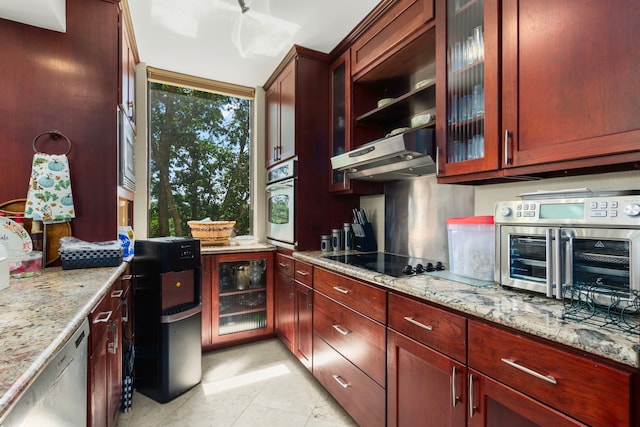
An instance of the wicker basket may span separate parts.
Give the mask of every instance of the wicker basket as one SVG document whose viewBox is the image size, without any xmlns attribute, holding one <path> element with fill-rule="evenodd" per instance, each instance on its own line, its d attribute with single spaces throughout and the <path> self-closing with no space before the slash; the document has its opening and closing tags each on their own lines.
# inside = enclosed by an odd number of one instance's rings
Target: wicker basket
<svg viewBox="0 0 640 427">
<path fill-rule="evenodd" d="M 213 241 L 228 240 L 237 221 L 197 221 L 193 220 L 187 222 L 187 223 L 191 230 L 192 237 L 205 241 Z"/>
</svg>

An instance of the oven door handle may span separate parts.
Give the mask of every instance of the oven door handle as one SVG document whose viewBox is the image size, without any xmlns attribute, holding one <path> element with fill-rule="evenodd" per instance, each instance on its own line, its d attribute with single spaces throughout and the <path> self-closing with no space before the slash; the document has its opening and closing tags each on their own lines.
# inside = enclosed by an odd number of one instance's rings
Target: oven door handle
<svg viewBox="0 0 640 427">
<path fill-rule="evenodd" d="M 271 184 L 266 186 L 266 192 L 273 192 L 274 190 L 283 189 L 290 189 L 294 187 L 294 180 L 293 178 L 288 180 L 276 183 Z"/>
<path fill-rule="evenodd" d="M 546 236 L 546 257 L 545 255 L 546 263 L 546 296 L 552 299 L 553 295 L 553 270 L 554 264 L 556 260 L 553 259 L 553 249 L 554 229 L 550 228 L 545 230 Z"/>
</svg>

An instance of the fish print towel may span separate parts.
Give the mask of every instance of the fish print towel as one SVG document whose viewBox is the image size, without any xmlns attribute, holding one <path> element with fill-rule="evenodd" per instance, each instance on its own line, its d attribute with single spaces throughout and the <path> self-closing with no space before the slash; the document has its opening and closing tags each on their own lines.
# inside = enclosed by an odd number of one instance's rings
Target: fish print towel
<svg viewBox="0 0 640 427">
<path fill-rule="evenodd" d="M 67 222 L 75 217 L 75 212 L 72 194 L 68 159 L 65 154 L 56 154 L 36 153 L 34 156 L 24 216 L 47 223 Z"/>
</svg>

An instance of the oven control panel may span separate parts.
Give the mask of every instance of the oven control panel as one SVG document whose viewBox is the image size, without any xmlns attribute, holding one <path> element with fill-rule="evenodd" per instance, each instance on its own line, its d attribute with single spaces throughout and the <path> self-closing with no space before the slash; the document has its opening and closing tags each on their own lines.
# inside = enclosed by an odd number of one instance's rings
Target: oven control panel
<svg viewBox="0 0 640 427">
<path fill-rule="evenodd" d="M 621 196 L 619 197 L 608 197 L 565 199 L 531 200 L 498 202 L 495 206 L 495 223 L 530 224 L 564 224 L 587 225 L 622 227 L 640 227 L 640 196 Z"/>
</svg>

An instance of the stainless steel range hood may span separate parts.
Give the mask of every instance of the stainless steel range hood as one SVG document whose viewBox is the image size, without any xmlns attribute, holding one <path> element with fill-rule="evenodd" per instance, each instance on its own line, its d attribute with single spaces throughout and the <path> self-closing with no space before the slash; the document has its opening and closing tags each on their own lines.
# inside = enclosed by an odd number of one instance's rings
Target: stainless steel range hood
<svg viewBox="0 0 640 427">
<path fill-rule="evenodd" d="M 333 170 L 345 171 L 351 179 L 374 181 L 389 181 L 436 173 L 434 132 L 433 128 L 421 128 L 371 142 L 349 152 L 338 155 L 331 158 Z"/>
</svg>

